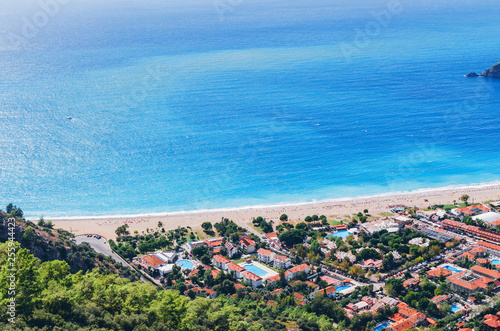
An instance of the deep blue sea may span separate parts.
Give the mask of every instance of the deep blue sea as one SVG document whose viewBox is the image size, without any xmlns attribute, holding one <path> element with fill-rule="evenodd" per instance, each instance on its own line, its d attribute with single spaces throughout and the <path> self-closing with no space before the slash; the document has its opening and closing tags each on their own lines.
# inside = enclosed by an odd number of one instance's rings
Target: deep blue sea
<svg viewBox="0 0 500 331">
<path fill-rule="evenodd" d="M 4 0 L 0 9 L 0 206 L 12 202 L 22 207 L 28 217 L 126 214 L 237 207 L 250 205 L 301 202 L 496 181 L 500 179 L 500 81 L 463 77 L 471 71 L 481 72 L 500 61 L 500 2 L 496 0 L 328 0 L 100 0 Z"/>
</svg>

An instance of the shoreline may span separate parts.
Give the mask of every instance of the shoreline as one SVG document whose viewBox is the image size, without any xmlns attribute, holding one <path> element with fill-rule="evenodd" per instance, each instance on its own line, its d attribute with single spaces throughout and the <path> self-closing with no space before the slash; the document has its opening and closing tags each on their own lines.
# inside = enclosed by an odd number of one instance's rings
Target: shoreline
<svg viewBox="0 0 500 331">
<path fill-rule="evenodd" d="M 412 191 L 387 193 L 376 195 L 334 199 L 318 201 L 269 205 L 260 205 L 235 208 L 184 211 L 146 214 L 63 217 L 43 217 L 47 221 L 52 221 L 55 228 L 62 228 L 71 232 L 76 235 L 88 233 L 97 234 L 112 239 L 116 237 L 115 231 L 118 226 L 129 223 L 129 233 L 139 232 L 145 232 L 149 229 L 155 229 L 160 220 L 163 224 L 166 231 L 180 227 L 190 226 L 194 229 L 200 227 L 203 222 L 209 221 L 213 223 L 219 221 L 224 217 L 231 219 L 239 225 L 247 228 L 253 217 L 260 216 L 278 221 L 281 214 L 287 214 L 291 221 L 302 221 L 307 215 L 324 214 L 330 219 L 339 218 L 368 209 L 371 215 L 377 215 L 388 210 L 388 206 L 392 204 L 403 204 L 424 208 L 430 205 L 451 203 L 467 193 L 470 197 L 469 203 L 481 203 L 487 200 L 500 200 L 500 182 L 480 184 L 426 189 L 420 189 Z M 27 218 L 33 220 L 39 218 Z"/>
</svg>

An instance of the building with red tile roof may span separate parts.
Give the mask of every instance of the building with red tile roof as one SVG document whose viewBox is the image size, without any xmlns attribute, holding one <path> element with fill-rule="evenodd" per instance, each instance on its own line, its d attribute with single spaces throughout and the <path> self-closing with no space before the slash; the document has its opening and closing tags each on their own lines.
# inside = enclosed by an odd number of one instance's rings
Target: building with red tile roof
<svg viewBox="0 0 500 331">
<path fill-rule="evenodd" d="M 405 289 L 413 288 L 421 281 L 417 278 L 411 278 L 404 281 L 403 285 Z"/>
<path fill-rule="evenodd" d="M 236 264 L 232 262 L 231 262 L 227 264 L 226 267 L 228 271 L 233 273 L 234 274 L 236 278 L 242 278 L 242 274 L 246 269 L 241 266 Z"/>
<path fill-rule="evenodd" d="M 493 280 L 495 280 L 500 279 L 500 272 L 493 270 L 488 269 L 481 266 L 476 265 L 469 269 L 477 274 L 487 277 Z"/>
<path fill-rule="evenodd" d="M 275 254 L 273 258 L 273 265 L 275 268 L 284 269 L 289 268 L 291 265 L 291 259 L 288 257 L 283 255 Z"/>
<path fill-rule="evenodd" d="M 257 250 L 258 256 L 258 260 L 265 263 L 269 263 L 273 261 L 273 259 L 276 254 L 273 252 L 272 251 L 261 248 Z"/>
<path fill-rule="evenodd" d="M 452 271 L 439 267 L 434 268 L 434 269 L 427 271 L 428 278 L 438 278 L 441 276 L 447 277 L 448 276 L 452 274 Z"/>
<path fill-rule="evenodd" d="M 272 276 L 266 279 L 266 283 L 268 283 L 268 284 L 276 282 L 280 280 L 280 275 L 278 274 L 273 276 Z"/>
<path fill-rule="evenodd" d="M 447 276 L 447 281 L 452 289 L 452 290 L 470 295 L 475 292 L 480 291 L 485 292 L 489 283 L 494 281 L 490 279 L 476 274 L 470 271 L 466 270 L 448 277 Z"/>
<path fill-rule="evenodd" d="M 484 324 L 491 328 L 495 330 L 500 330 L 500 322 L 499 317 L 491 314 L 487 314 L 489 315 L 485 315 L 483 323 Z"/>
<path fill-rule="evenodd" d="M 313 300 L 316 296 L 326 295 L 331 298 L 336 296 L 337 294 L 336 288 L 332 286 L 326 287 L 328 288 L 318 290 L 310 294 L 310 296 Z"/>
<path fill-rule="evenodd" d="M 440 303 L 441 302 L 449 299 L 451 297 L 448 295 L 437 295 L 439 296 L 434 296 L 430 301 L 436 304 Z"/>
<path fill-rule="evenodd" d="M 157 269 L 162 265 L 166 265 L 167 263 L 154 254 L 147 254 L 149 255 L 145 255 L 135 258 L 135 262 L 139 265 L 145 269 L 150 269 L 148 268 Z"/>
<path fill-rule="evenodd" d="M 406 319 L 402 319 L 402 320 L 396 322 L 387 327 L 387 329 L 394 331 L 401 331 L 410 329 L 415 327 L 415 324 L 410 321 L 411 320 Z"/>
<path fill-rule="evenodd" d="M 285 272 L 285 276 L 287 280 L 291 279 L 292 278 L 300 272 L 310 273 L 310 266 L 306 264 L 302 264 L 295 267 L 293 267 L 289 269 Z"/>
<path fill-rule="evenodd" d="M 319 285 L 313 282 L 309 281 L 305 281 L 305 284 L 309 287 L 314 288 L 318 288 L 319 286 Z"/>
<path fill-rule="evenodd" d="M 240 236 L 240 244 L 243 249 L 244 249 L 246 253 L 250 253 L 254 252 L 256 247 L 254 246 L 256 245 L 254 241 L 252 240 L 247 236 Z"/>
<path fill-rule="evenodd" d="M 221 255 L 217 255 L 213 256 L 212 260 L 215 265 L 221 269 L 226 270 L 227 270 L 227 264 L 231 262 L 230 260 L 226 258 Z"/>
<path fill-rule="evenodd" d="M 274 290 L 270 293 L 273 294 L 279 294 L 284 290 L 280 288 L 275 290 Z"/>
<path fill-rule="evenodd" d="M 259 276 L 249 271 L 243 271 L 241 274 L 243 279 L 246 281 L 247 281 L 254 287 L 258 287 L 262 285 L 262 283 L 263 279 Z"/>
<path fill-rule="evenodd" d="M 477 246 L 473 247 L 470 251 L 472 253 L 476 256 L 484 256 L 485 250 L 484 248 L 479 246 Z"/>
<path fill-rule="evenodd" d="M 223 245 L 223 238 L 213 238 L 211 239 L 207 239 L 204 241 L 209 248 L 212 249 L 221 248 Z"/>
<path fill-rule="evenodd" d="M 206 294 L 207 298 L 211 298 L 212 299 L 217 297 L 217 293 L 214 290 L 210 289 L 205 289 L 205 296 Z"/>
</svg>

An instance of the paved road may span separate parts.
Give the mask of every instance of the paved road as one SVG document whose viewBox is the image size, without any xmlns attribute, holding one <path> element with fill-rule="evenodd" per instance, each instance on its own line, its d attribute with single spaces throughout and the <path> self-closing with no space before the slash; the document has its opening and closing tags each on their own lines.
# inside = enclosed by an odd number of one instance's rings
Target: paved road
<svg viewBox="0 0 500 331">
<path fill-rule="evenodd" d="M 112 251 L 106 239 L 104 238 L 99 239 L 92 237 L 88 237 L 84 235 L 74 237 L 76 244 L 79 244 L 83 242 L 87 242 L 96 252 L 101 253 L 106 256 L 111 256 L 115 261 L 120 263 L 123 265 L 128 265 L 126 262 Z"/>
</svg>

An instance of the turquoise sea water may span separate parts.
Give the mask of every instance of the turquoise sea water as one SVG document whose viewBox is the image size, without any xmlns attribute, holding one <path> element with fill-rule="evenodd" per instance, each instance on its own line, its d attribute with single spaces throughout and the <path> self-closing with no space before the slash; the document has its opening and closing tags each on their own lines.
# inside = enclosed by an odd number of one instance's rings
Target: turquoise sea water
<svg viewBox="0 0 500 331">
<path fill-rule="evenodd" d="M 35 0 L 7 0 L 0 10 L 0 118 L 1 124 L 0 205 L 12 202 L 23 207 L 27 216 L 107 215 L 236 207 L 250 205 L 308 201 L 495 181 L 500 177 L 500 150 L 498 105 L 500 100 L 500 81 L 463 78 L 464 73 L 480 72 L 499 61 L 500 2 L 489 0 L 401 1 L 395 10 L 387 1 L 268 0 L 231 2 L 214 0 L 180 1 L 144 0 L 66 1 L 45 16 Z"/>
</svg>

